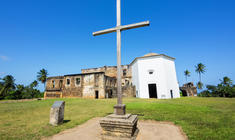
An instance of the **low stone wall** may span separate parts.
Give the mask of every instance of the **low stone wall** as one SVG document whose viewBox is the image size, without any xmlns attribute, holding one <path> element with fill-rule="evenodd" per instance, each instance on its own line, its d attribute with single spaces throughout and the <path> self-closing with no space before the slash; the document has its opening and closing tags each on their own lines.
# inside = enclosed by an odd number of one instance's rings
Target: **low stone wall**
<svg viewBox="0 0 235 140">
<path fill-rule="evenodd" d="M 136 97 L 136 90 L 135 86 L 124 86 L 123 85 L 122 90 L 123 97 Z M 117 88 L 115 87 L 107 87 L 105 93 L 106 91 L 106 98 L 113 98 L 117 98 Z M 110 93 L 111 91 L 112 93 L 112 94 Z M 107 96 L 108 93 L 108 97 Z"/>
<path fill-rule="evenodd" d="M 123 87 L 122 88 L 123 96 L 126 97 L 136 97 L 136 90 L 135 86 L 125 86 Z"/>
<path fill-rule="evenodd" d="M 48 92 L 46 91 L 44 94 L 44 99 L 55 98 L 62 98 L 62 92 L 50 92 L 52 91 Z"/>
</svg>

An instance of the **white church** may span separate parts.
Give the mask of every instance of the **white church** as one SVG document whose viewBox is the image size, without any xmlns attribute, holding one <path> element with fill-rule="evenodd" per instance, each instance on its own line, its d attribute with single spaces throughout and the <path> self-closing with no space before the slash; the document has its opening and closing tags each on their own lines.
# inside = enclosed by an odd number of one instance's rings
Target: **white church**
<svg viewBox="0 0 235 140">
<path fill-rule="evenodd" d="M 162 54 L 151 53 L 146 55 L 142 57 L 138 57 L 134 59 L 130 65 L 132 70 L 132 84 L 137 87 L 136 88 L 136 97 L 139 98 L 152 98 L 165 99 L 176 98 L 180 98 L 179 87 L 176 74 L 175 63 L 175 58 Z"/>
</svg>

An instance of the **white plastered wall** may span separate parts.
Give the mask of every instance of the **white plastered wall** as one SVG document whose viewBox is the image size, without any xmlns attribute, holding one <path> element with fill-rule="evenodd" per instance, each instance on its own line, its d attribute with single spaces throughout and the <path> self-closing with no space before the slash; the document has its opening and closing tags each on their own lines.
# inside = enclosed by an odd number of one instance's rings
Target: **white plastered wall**
<svg viewBox="0 0 235 140">
<path fill-rule="evenodd" d="M 176 74 L 174 60 L 166 57 L 164 56 L 153 56 L 155 57 L 139 58 L 131 65 L 132 71 L 132 81 L 133 85 L 135 85 L 138 92 L 138 93 L 137 97 L 142 98 L 149 98 L 149 93 L 148 84 L 156 84 L 157 88 L 157 93 L 158 99 L 164 99 L 171 98 L 170 90 L 174 91 L 173 92 L 173 97 L 175 98 L 180 97 L 179 92 L 179 88 L 177 79 Z M 149 71 L 153 71 L 153 74 L 149 74 Z"/>
</svg>

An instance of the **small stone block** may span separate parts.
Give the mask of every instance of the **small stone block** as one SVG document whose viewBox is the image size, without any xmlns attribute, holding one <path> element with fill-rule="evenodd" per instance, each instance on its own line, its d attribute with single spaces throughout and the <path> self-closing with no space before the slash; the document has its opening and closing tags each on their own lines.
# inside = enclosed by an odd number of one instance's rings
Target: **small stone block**
<svg viewBox="0 0 235 140">
<path fill-rule="evenodd" d="M 125 115 L 126 113 L 126 108 L 125 104 L 120 104 L 122 105 L 118 104 L 114 106 L 114 114 L 119 115 Z"/>
<path fill-rule="evenodd" d="M 62 123 L 63 123 L 64 117 L 64 112 L 65 102 L 63 101 L 55 101 L 51 108 L 50 113 L 50 124 L 56 126 Z"/>
</svg>

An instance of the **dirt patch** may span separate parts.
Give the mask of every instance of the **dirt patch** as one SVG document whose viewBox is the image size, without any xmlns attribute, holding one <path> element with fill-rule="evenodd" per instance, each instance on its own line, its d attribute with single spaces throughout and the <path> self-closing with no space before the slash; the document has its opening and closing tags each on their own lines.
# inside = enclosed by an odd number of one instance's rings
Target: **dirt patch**
<svg viewBox="0 0 235 140">
<path fill-rule="evenodd" d="M 170 122 L 165 122 L 149 121 L 145 121 L 140 120 L 138 123 L 139 133 L 137 137 L 137 140 L 173 140 L 171 139 L 178 140 L 187 140 L 187 136 L 183 133 L 182 129 L 179 127 Z M 100 132 L 101 132 L 101 128 L 99 124 L 99 119 L 101 118 L 93 118 L 85 123 L 74 128 L 67 130 L 64 131 L 51 137 L 45 138 L 42 140 L 78 140 L 76 139 L 85 140 L 99 140 L 101 139 Z"/>
<path fill-rule="evenodd" d="M 137 140 L 174 140 L 188 140 L 187 136 L 184 133 L 181 128 L 182 127 L 177 126 L 170 122 L 159 122 L 150 120 L 146 121 L 139 120 L 138 129 L 139 127 L 140 131 L 137 137 Z"/>
</svg>

